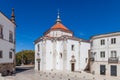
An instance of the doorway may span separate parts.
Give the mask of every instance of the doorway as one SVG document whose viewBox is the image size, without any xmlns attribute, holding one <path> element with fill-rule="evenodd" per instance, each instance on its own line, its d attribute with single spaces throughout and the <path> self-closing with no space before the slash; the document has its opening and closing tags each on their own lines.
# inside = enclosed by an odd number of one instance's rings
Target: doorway
<svg viewBox="0 0 120 80">
<path fill-rule="evenodd" d="M 105 65 L 100 65 L 100 73 L 101 75 L 105 75 L 106 73 L 106 69 Z"/>
<path fill-rule="evenodd" d="M 71 63 L 71 71 L 74 71 L 75 69 L 75 63 Z"/>
<path fill-rule="evenodd" d="M 117 66 L 113 65 L 111 65 L 111 76 L 117 76 Z"/>
</svg>

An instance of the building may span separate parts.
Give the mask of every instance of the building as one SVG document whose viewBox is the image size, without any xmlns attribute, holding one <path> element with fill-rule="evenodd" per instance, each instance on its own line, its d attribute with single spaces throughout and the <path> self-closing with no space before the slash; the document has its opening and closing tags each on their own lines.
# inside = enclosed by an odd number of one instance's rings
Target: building
<svg viewBox="0 0 120 80">
<path fill-rule="evenodd" d="M 91 62 L 90 61 L 91 68 L 91 72 L 94 74 L 99 75 L 114 76 L 120 76 L 120 61 L 119 63 L 120 57 L 120 32 L 116 32 L 112 33 L 104 34 L 93 36 L 91 39 Z"/>
<path fill-rule="evenodd" d="M 12 9 L 12 12 L 11 19 L 8 19 L 1 11 L 0 14 L 0 73 L 2 73 L 2 75 L 7 75 L 12 73 L 15 69 L 15 29 L 16 27 L 15 22 L 14 9 Z"/>
<path fill-rule="evenodd" d="M 61 71 L 65 70 L 68 71 L 82 71 L 86 68 L 88 61 L 88 50 L 90 49 L 90 45 L 89 41 L 84 40 L 79 38 L 76 38 L 73 34 L 73 32 L 63 25 L 60 18 L 59 13 L 58 14 L 57 19 L 55 24 L 47 31 L 44 34 L 44 35 L 36 40 L 35 41 L 35 70 L 46 71 L 52 71 L 56 70 Z"/>
</svg>

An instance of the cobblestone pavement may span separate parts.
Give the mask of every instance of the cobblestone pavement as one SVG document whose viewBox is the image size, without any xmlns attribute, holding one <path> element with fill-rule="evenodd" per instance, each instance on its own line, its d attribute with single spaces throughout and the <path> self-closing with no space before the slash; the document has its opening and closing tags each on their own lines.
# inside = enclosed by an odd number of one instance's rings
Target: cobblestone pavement
<svg viewBox="0 0 120 80">
<path fill-rule="evenodd" d="M 36 72 L 32 69 L 33 70 L 28 70 L 18 73 L 14 76 L 9 76 L 4 78 L 7 78 L 4 80 L 120 80 L 120 78 L 112 77 L 113 78 L 109 77 L 97 76 L 95 76 L 89 73 L 84 72 L 78 73 L 80 72 L 60 72 L 56 71 L 52 72 L 49 71 L 45 72 Z"/>
</svg>

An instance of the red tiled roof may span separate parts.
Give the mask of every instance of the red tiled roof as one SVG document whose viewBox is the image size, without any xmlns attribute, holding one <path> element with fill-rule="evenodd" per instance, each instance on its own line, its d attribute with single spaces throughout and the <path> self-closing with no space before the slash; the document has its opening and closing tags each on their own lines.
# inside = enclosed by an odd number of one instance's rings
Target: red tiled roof
<svg viewBox="0 0 120 80">
<path fill-rule="evenodd" d="M 73 32 L 64 26 L 61 22 L 57 22 L 56 24 L 52 26 L 49 30 L 44 33 L 45 36 L 48 32 L 49 32 L 53 30 L 60 30 L 66 32 L 74 34 L 73 33 Z"/>
<path fill-rule="evenodd" d="M 61 29 L 64 30 L 68 31 L 69 29 L 65 27 L 62 23 L 56 23 L 52 28 L 51 26 L 51 30 Z"/>
</svg>

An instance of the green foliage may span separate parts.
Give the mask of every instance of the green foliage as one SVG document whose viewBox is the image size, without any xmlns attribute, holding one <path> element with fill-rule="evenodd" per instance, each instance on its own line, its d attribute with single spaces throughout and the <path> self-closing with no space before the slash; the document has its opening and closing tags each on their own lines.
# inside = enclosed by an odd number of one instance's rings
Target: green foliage
<svg viewBox="0 0 120 80">
<path fill-rule="evenodd" d="M 25 65 L 30 64 L 34 64 L 34 56 L 35 52 L 32 50 L 23 50 L 17 53 L 16 54 L 16 64 L 17 66 L 22 64 L 22 61 Z"/>
</svg>

